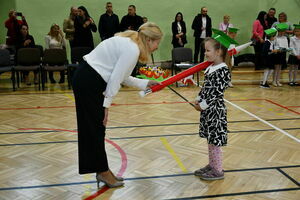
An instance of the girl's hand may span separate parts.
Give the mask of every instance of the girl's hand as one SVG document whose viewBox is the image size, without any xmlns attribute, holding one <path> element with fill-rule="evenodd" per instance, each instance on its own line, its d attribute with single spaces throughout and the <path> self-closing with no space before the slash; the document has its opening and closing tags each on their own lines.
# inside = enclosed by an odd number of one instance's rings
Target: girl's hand
<svg viewBox="0 0 300 200">
<path fill-rule="evenodd" d="M 300 55 L 296 57 L 298 58 L 296 59 L 300 60 Z"/>
<path fill-rule="evenodd" d="M 105 114 L 103 122 L 103 125 L 106 127 L 108 120 L 108 108 L 105 108 Z"/>
<path fill-rule="evenodd" d="M 149 80 L 149 83 L 148 81 L 147 87 L 149 87 L 159 84 L 161 85 L 161 82 L 153 80 Z"/>
<path fill-rule="evenodd" d="M 195 101 L 194 106 L 195 110 L 200 111 L 201 113 L 202 110 L 200 106 L 198 101 Z"/>
</svg>

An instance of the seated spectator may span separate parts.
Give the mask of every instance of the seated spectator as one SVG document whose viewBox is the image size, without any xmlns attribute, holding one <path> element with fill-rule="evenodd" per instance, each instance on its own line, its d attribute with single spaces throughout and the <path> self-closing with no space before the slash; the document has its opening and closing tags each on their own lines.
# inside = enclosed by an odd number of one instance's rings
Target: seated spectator
<svg viewBox="0 0 300 200">
<path fill-rule="evenodd" d="M 62 31 L 59 26 L 60 25 L 54 24 L 53 24 L 50 29 L 50 31 L 47 36 L 46 34 L 45 41 L 45 49 L 65 49 L 66 47 L 66 43 Z M 59 83 L 64 83 L 65 80 L 64 75 L 64 71 L 61 71 L 60 74 L 60 79 Z M 53 76 L 53 72 L 49 71 L 49 78 L 51 82 L 52 83 L 56 83 Z"/>
<path fill-rule="evenodd" d="M 35 46 L 35 42 L 33 36 L 29 35 L 28 28 L 29 27 L 25 24 L 22 24 L 20 28 L 18 35 L 17 33 L 16 48 L 17 50 L 21 48 L 34 48 Z M 27 71 L 23 72 L 24 76 L 24 80 L 27 85 L 31 85 L 31 83 L 29 80 L 29 73 L 30 72 Z M 37 71 L 34 71 L 34 84 L 38 84 L 38 82 Z"/>
<path fill-rule="evenodd" d="M 230 19 L 230 16 L 226 15 L 224 15 L 223 20 L 224 21 L 219 24 L 219 30 L 224 31 L 222 32 L 226 33 L 228 32 L 228 28 L 231 27 L 233 27 L 233 25 L 229 23 Z"/>
</svg>

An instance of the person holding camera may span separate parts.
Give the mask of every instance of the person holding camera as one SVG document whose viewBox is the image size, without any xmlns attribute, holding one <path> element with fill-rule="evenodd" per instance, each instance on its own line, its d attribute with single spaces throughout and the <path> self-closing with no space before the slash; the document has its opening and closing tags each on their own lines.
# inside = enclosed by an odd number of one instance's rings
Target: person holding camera
<svg viewBox="0 0 300 200">
<path fill-rule="evenodd" d="M 21 25 L 24 25 L 23 24 L 28 26 L 24 16 L 19 12 L 14 11 L 16 10 L 10 10 L 8 14 L 9 19 L 6 20 L 4 24 L 7 29 L 6 44 L 6 45 L 15 47 L 17 40 L 17 36 L 20 29 Z M 22 17 L 21 18 L 21 20 L 17 19 L 18 16 Z"/>
<path fill-rule="evenodd" d="M 90 31 L 96 32 L 97 30 L 97 26 L 96 26 L 94 21 L 90 16 L 86 8 L 82 6 L 78 7 L 78 15 L 75 19 L 74 24 L 75 29 L 74 38 L 74 47 L 90 47 L 94 50 L 94 46 L 92 32 Z"/>
</svg>

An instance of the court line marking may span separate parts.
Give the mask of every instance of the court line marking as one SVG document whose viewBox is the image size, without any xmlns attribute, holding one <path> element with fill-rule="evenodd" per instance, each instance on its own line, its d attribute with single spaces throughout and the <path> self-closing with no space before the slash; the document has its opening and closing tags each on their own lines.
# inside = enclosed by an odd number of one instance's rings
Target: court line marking
<svg viewBox="0 0 300 200">
<path fill-rule="evenodd" d="M 198 133 L 190 133 L 174 134 L 156 135 L 141 136 L 125 137 L 111 137 L 108 139 L 113 140 L 118 140 L 137 139 L 151 138 L 162 137 L 171 137 L 190 136 L 197 135 L 200 133 L 196 132 Z M 51 144 L 70 143 L 76 143 L 79 141 L 75 140 L 64 140 L 62 141 L 43 142 L 27 143 L 16 143 L 4 144 L 0 144 L 0 147 L 12 146 L 16 146 L 35 145 Z M 274 129 L 263 129 L 259 130 L 247 130 L 241 131 L 243 130 L 235 131 L 230 131 L 227 133 L 242 133 L 242 132 L 246 133 L 257 132 L 261 132 L 274 131 Z M 299 130 L 300 128 L 287 128 L 283 130 Z M 59 132 L 57 131 L 52 131 L 55 132 Z M 40 132 L 36 132 L 34 133 L 38 133 Z M 30 132 L 28 133 L 33 133 L 31 132 Z M 45 133 L 43 132 L 42 132 L 40 133 Z"/>
<path fill-rule="evenodd" d="M 55 184 L 37 185 L 27 186 L 7 187 L 2 187 L 1 186 L 0 191 L 11 190 L 30 189 L 42 188 L 53 187 L 57 187 L 73 185 L 96 184 L 96 181 L 82 181 L 84 182 L 80 182 L 60 183 Z M 283 169 L 294 168 L 300 168 L 300 165 L 291 165 L 289 166 L 282 166 L 268 167 L 254 168 L 238 169 L 228 170 L 224 170 L 225 173 L 244 172 L 250 171 L 271 170 Z M 138 177 L 126 178 L 123 180 L 127 181 L 142 180 L 152 179 L 169 178 L 175 177 L 190 176 L 194 176 L 194 173 L 183 173 L 181 174 L 172 174 L 166 175 L 152 176 Z"/>
<path fill-rule="evenodd" d="M 188 171 L 184 165 L 181 161 L 179 157 L 177 155 L 174 150 L 168 142 L 166 138 L 163 137 L 159 139 L 161 140 L 161 141 L 165 147 L 169 152 L 180 168 L 183 172 L 188 172 Z"/>
<path fill-rule="evenodd" d="M 297 138 L 285 131 L 270 123 L 265 120 L 264 120 L 256 115 L 250 112 L 235 104 L 225 99 L 224 100 L 224 101 L 236 108 L 255 118 L 265 124 L 273 128 L 278 131 L 294 140 L 299 143 L 300 143 L 300 139 Z"/>
</svg>

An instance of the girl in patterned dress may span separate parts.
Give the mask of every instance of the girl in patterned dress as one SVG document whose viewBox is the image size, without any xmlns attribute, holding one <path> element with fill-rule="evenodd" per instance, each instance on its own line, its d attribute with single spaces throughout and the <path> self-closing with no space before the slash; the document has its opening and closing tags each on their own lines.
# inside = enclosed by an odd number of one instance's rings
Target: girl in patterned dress
<svg viewBox="0 0 300 200">
<path fill-rule="evenodd" d="M 224 42 L 220 41 L 214 35 L 214 38 L 206 38 L 204 42 L 205 46 L 205 55 L 208 61 L 213 62 L 205 71 L 204 83 L 195 103 L 195 109 L 201 112 L 200 119 L 200 128 L 199 133 L 200 137 L 208 139 L 209 164 L 203 168 L 196 170 L 194 174 L 205 180 L 216 180 L 224 178 L 224 172 L 222 166 L 222 154 L 221 147 L 227 145 L 227 116 L 226 107 L 223 99 L 225 90 L 228 88 L 231 78 L 228 66 L 224 63 L 226 55 L 227 49 L 230 44 L 224 46 Z"/>
</svg>

